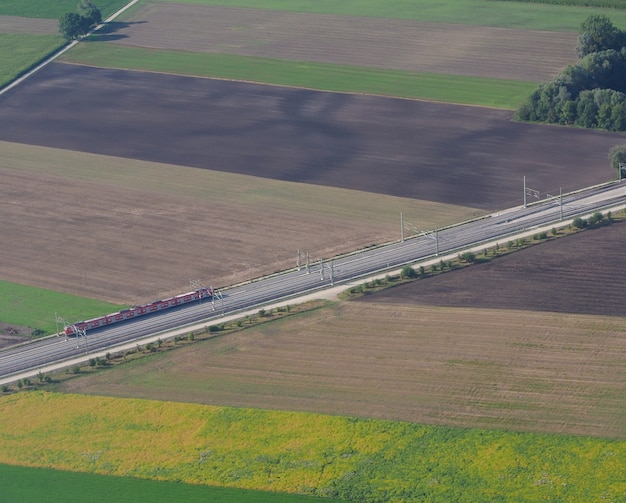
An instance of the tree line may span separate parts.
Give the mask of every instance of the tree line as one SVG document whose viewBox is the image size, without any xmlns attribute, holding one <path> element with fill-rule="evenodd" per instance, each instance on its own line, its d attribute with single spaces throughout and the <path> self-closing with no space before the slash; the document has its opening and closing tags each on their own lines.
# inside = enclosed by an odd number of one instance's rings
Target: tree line
<svg viewBox="0 0 626 503">
<path fill-rule="evenodd" d="M 540 84 L 527 100 L 517 111 L 516 116 L 518 120 L 579 126 L 587 128 L 598 128 L 613 131 L 626 131 L 626 33 L 613 25 L 609 18 L 603 15 L 591 15 L 581 25 L 576 50 L 579 60 L 576 64 L 570 65 L 552 81 Z"/>
</svg>

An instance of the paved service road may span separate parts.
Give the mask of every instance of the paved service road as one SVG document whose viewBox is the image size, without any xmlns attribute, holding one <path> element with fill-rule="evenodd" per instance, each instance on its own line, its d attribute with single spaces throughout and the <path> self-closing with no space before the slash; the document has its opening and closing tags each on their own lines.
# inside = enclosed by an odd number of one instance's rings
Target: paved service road
<svg viewBox="0 0 626 503">
<path fill-rule="evenodd" d="M 93 353 L 101 352 L 122 344 L 202 321 L 208 324 L 224 315 L 262 306 L 277 300 L 293 297 L 400 267 L 406 264 L 455 254 L 464 249 L 483 246 L 500 240 L 503 244 L 514 236 L 543 227 L 557 225 L 560 220 L 567 220 L 626 204 L 626 183 L 611 184 L 541 201 L 524 208 L 515 208 L 472 221 L 442 229 L 425 232 L 402 241 L 358 252 L 331 260 L 307 265 L 303 263 L 299 270 L 295 269 L 220 291 L 221 298 L 183 306 L 88 332 L 86 337 L 75 338 L 51 337 L 8 349 L 0 352 L 0 380 L 24 372 L 36 373 L 41 367 L 52 363 L 67 361 Z"/>
</svg>

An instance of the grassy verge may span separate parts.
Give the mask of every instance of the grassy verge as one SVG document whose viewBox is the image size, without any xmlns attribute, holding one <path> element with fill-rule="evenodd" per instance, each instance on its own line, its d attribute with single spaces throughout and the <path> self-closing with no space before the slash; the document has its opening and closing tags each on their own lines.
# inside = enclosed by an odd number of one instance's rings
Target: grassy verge
<svg viewBox="0 0 626 503">
<path fill-rule="evenodd" d="M 626 490 L 623 476 L 626 442 L 580 437 L 427 426 L 401 422 L 361 419 L 316 414 L 244 409 L 157 401 L 32 392 L 0 398 L 0 463 L 37 467 L 53 467 L 63 470 L 280 492 L 291 492 L 363 502 L 424 501 L 438 502 L 513 501 L 618 501 Z"/>
<path fill-rule="evenodd" d="M 41 35 L 19 34 L 10 34 L 0 33 L 0 88 L 8 83 L 34 66 L 40 61 L 44 59 L 50 54 L 64 45 L 65 41 L 60 35 Z"/>
<path fill-rule="evenodd" d="M 28 327 L 46 334 L 56 333 L 55 312 L 68 321 L 72 322 L 118 311 L 121 306 L 58 292 L 18 284 L 4 281 L 0 281 L 0 298 L 5 300 L 0 303 L 0 320 L 6 323 Z"/>
<path fill-rule="evenodd" d="M 278 85 L 312 88 L 331 91 L 374 94 L 492 107 L 515 110 L 536 87 L 537 83 L 444 75 L 416 73 L 391 70 L 381 70 L 358 67 L 218 54 L 194 53 L 166 50 L 155 50 L 132 47 L 114 46 L 100 42 L 82 44 L 62 57 L 62 61 L 105 67 L 151 71 L 259 82 Z"/>
<path fill-rule="evenodd" d="M 197 503 L 211 501 L 223 503 L 327 503 L 328 499 L 307 496 L 204 486 L 164 481 L 157 481 L 125 477 L 116 477 L 93 474 L 72 472 L 42 468 L 34 468 L 6 465 L 0 465 L 0 478 L 3 482 L 2 491 L 3 503 L 84 503 L 87 499 L 91 503 L 135 503 L 144 501 L 152 503 L 167 503 L 174 502 Z"/>
<path fill-rule="evenodd" d="M 318 0 L 314 2 L 306 0 L 151 0 L 156 1 L 200 4 L 302 12 L 401 19 L 448 23 L 454 23 L 511 28 L 556 31 L 578 31 L 581 22 L 591 14 L 607 14 L 618 27 L 626 26 L 626 11 L 618 10 L 566 5 L 554 5 L 508 1 L 504 2 L 488 0 L 414 0 L 395 0 L 391 2 L 384 0 L 346 0 L 339 2 L 332 0 Z"/>
</svg>

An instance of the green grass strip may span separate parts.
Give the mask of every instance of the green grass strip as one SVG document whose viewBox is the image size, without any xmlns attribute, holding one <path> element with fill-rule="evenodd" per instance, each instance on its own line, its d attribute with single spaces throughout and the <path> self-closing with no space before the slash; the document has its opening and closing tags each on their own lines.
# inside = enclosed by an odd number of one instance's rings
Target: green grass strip
<svg viewBox="0 0 626 503">
<path fill-rule="evenodd" d="M 528 82 L 420 73 L 392 70 L 383 70 L 360 67 L 217 54 L 191 53 L 181 51 L 157 50 L 119 46 L 97 42 L 90 42 L 79 46 L 65 55 L 63 61 L 106 67 L 140 70 L 229 79 L 341 92 L 362 93 L 493 107 L 514 110 L 536 87 L 536 83 Z"/>
<path fill-rule="evenodd" d="M 217 502 L 222 503 L 328 503 L 329 499 L 316 497 L 206 486 L 123 477 L 71 472 L 50 469 L 0 465 L 0 480 L 2 480 L 2 503 L 84 503 L 88 501 L 92 503 L 137 503 L 141 502 L 160 503 L 170 503 L 174 502 L 195 503 Z M 332 502 L 341 503 L 338 499 Z"/>
<path fill-rule="evenodd" d="M 0 15 L 37 18 L 59 19 L 63 14 L 70 12 L 77 12 L 77 7 L 81 0 L 0 0 Z M 125 5 L 131 0 L 93 0 L 93 2 L 100 10 L 104 20 Z"/>
<path fill-rule="evenodd" d="M 57 313 L 70 323 L 118 311 L 122 306 L 54 291 L 4 281 L 0 281 L 0 321 L 7 323 L 42 330 L 48 334 L 56 332 L 55 312 Z"/>
<path fill-rule="evenodd" d="M 23 73 L 32 67 L 39 61 L 43 59 L 65 44 L 65 40 L 59 35 L 6 34 L 0 32 L 0 87 L 11 81 L 18 75 Z"/>
<path fill-rule="evenodd" d="M 314 0 L 150 0 L 154 2 L 186 3 L 300 12 L 401 19 L 435 22 L 553 31 L 578 31 L 580 25 L 589 15 L 602 13 L 608 15 L 616 26 L 626 29 L 626 11 L 620 10 L 563 5 L 552 5 L 522 2 L 483 0 Z"/>
</svg>

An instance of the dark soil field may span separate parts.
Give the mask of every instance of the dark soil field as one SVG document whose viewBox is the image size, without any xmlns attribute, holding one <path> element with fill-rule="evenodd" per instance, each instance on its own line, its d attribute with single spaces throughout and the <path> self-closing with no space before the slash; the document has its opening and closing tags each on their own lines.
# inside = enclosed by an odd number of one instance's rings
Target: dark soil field
<svg viewBox="0 0 626 503">
<path fill-rule="evenodd" d="M 145 4 L 134 10 L 128 22 L 111 23 L 109 35 L 100 36 L 117 44 L 154 48 L 204 52 L 214 52 L 279 59 L 306 61 L 431 73 L 487 77 L 501 79 L 537 82 L 548 80 L 569 64 L 575 62 L 576 33 L 566 33 L 507 29 L 478 26 L 330 15 L 322 15 L 205 5 L 186 5 L 158 2 Z"/>
<path fill-rule="evenodd" d="M 625 438 L 624 420 L 626 388 L 626 319 L 622 293 L 626 287 L 626 274 L 615 264 L 615 251 L 626 246 L 626 222 L 549 242 L 458 271 L 418 281 L 306 314 L 295 316 L 177 350 L 164 355 L 65 383 L 64 391 L 239 406 L 308 411 L 450 425 Z"/>
<path fill-rule="evenodd" d="M 428 279 L 386 290 L 374 296 L 363 297 L 360 301 L 381 303 L 459 307 L 482 309 L 512 309 L 606 316 L 626 316 L 626 305 L 622 294 L 626 286 L 626 271 L 615 262 L 619 250 L 626 245 L 626 224 L 621 223 L 606 227 L 594 229 L 551 242 L 546 242 L 518 252 L 448 274 L 442 274 Z"/>
<path fill-rule="evenodd" d="M 52 64 L 19 87 L 0 97 L 0 140 L 246 174 L 260 177 L 345 188 L 496 211 L 521 203 L 524 175 L 529 186 L 545 194 L 580 188 L 609 180 L 614 176 L 607 159 L 609 148 L 624 142 L 625 135 L 569 128 L 515 123 L 507 111 L 368 96 L 331 93 L 206 79 L 58 64 Z"/>
</svg>

